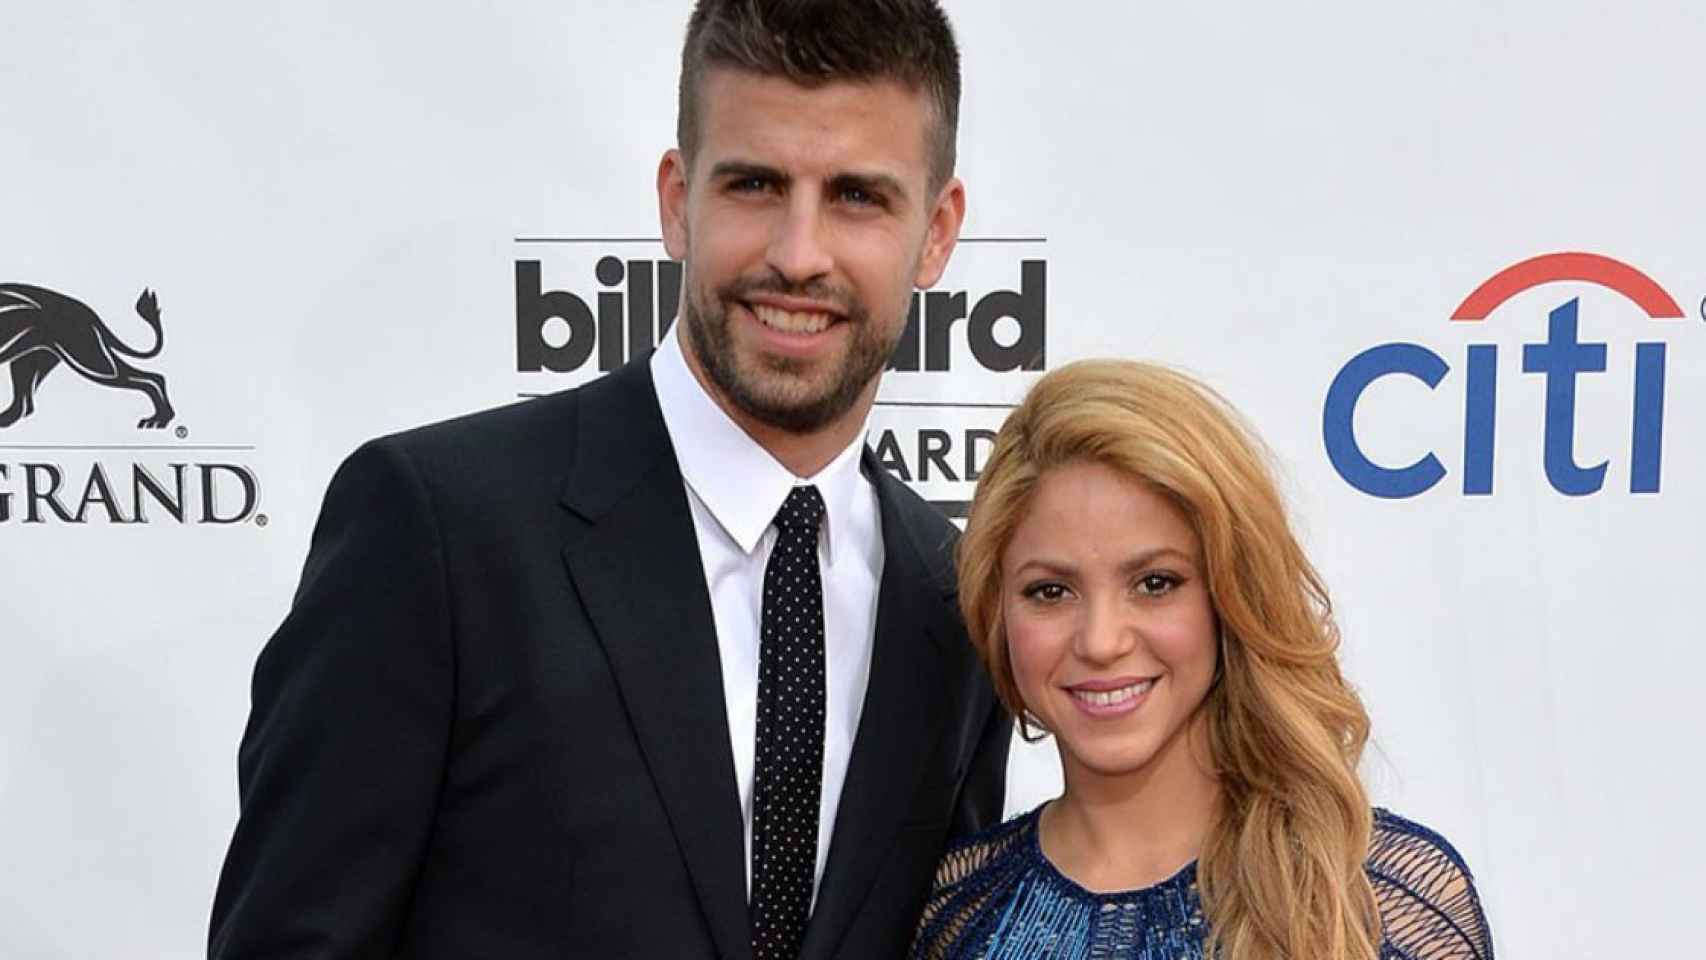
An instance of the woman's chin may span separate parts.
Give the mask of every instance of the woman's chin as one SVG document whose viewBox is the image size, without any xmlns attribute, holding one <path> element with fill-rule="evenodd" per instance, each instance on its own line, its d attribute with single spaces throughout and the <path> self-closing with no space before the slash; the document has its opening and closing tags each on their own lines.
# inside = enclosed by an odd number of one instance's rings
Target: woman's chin
<svg viewBox="0 0 1706 960">
<path fill-rule="evenodd" d="M 1071 743 L 1056 736 L 1062 756 L 1063 768 L 1077 767 L 1086 773 L 1103 778 L 1114 778 L 1141 774 L 1153 765 L 1156 755 L 1153 745 L 1148 743 Z"/>
</svg>

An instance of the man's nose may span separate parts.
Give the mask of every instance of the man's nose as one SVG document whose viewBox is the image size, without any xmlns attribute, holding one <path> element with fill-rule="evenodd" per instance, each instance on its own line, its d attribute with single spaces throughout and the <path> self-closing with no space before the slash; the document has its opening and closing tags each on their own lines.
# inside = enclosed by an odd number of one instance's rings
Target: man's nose
<svg viewBox="0 0 1706 960">
<path fill-rule="evenodd" d="M 826 242 L 826 227 L 816 199 L 802 191 L 795 195 L 781 219 L 774 226 L 770 244 L 766 253 L 768 264 L 791 284 L 799 285 L 829 274 L 833 267 L 833 260 Z"/>
</svg>

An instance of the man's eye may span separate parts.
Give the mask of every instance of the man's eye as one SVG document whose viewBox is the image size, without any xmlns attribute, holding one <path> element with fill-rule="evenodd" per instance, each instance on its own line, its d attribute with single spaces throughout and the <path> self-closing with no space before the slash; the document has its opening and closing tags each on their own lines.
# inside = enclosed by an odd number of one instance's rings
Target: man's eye
<svg viewBox="0 0 1706 960">
<path fill-rule="evenodd" d="M 842 189 L 840 194 L 843 201 L 860 206 L 875 206 L 881 204 L 881 198 L 876 194 L 861 187 L 850 186 Z"/>
<path fill-rule="evenodd" d="M 769 189 L 771 185 L 769 181 L 758 177 L 748 177 L 729 182 L 729 188 L 732 192 L 743 193 L 753 193 L 762 192 Z"/>
<path fill-rule="evenodd" d="M 1158 596 L 1166 594 L 1178 586 L 1180 582 L 1179 578 L 1170 574 L 1158 573 L 1151 573 L 1140 578 L 1137 582 L 1137 587 L 1140 593 L 1150 596 Z"/>
</svg>

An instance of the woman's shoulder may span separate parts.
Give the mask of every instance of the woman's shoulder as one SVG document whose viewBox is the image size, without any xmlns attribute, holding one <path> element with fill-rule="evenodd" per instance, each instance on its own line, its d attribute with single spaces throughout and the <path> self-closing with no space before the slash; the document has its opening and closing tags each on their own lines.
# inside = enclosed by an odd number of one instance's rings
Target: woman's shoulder
<svg viewBox="0 0 1706 960">
<path fill-rule="evenodd" d="M 1386 941 L 1401 957 L 1428 960 L 1492 960 L 1491 936 L 1470 869 L 1461 854 L 1445 837 L 1428 827 L 1387 810 L 1376 808 L 1366 869 L 1374 891 Z"/>
<path fill-rule="evenodd" d="M 1028 839 L 1035 826 L 1040 807 L 1016 815 L 982 831 L 961 837 L 951 842 L 939 863 L 932 887 L 932 897 L 946 889 L 961 884 L 967 879 L 1013 857 L 1028 848 Z"/>
<path fill-rule="evenodd" d="M 934 960 L 956 954 L 955 946 L 990 906 L 999 900 L 1001 891 L 1016 881 L 1025 871 L 1040 807 L 950 843 L 939 863 L 925 907 L 920 918 L 910 956 Z"/>
</svg>

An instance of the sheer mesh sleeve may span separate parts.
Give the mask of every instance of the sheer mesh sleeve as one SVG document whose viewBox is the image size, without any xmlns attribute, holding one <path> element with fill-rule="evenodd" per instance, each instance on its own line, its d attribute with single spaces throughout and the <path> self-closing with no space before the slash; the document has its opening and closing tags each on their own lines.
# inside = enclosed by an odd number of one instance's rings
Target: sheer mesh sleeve
<svg viewBox="0 0 1706 960">
<path fill-rule="evenodd" d="M 953 948 L 960 943 L 968 925 L 981 915 L 988 900 L 1004 888 L 1000 860 L 1021 840 L 1023 820 L 1014 820 L 957 844 L 945 854 L 939 865 L 908 956 L 917 960 L 950 960 Z"/>
<path fill-rule="evenodd" d="M 1383 810 L 1377 810 L 1369 860 L 1367 865 L 1386 939 L 1381 957 L 1397 960 L 1493 960 L 1492 937 L 1469 870 L 1451 843 L 1429 829 Z"/>
</svg>

